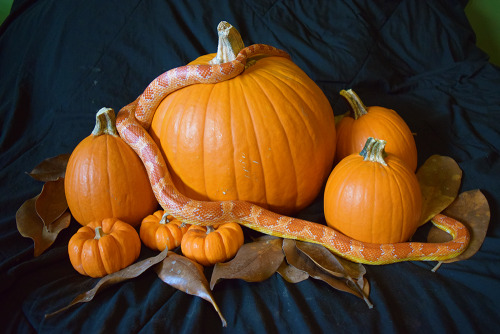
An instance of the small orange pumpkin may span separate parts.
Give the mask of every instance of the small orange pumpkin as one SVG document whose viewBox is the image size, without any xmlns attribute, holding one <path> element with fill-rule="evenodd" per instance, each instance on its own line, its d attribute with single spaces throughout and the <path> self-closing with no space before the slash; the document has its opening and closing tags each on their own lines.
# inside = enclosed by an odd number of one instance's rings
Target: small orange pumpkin
<svg viewBox="0 0 500 334">
<path fill-rule="evenodd" d="M 420 187 L 416 176 L 403 161 L 394 155 L 384 151 L 385 141 L 369 138 L 361 153 L 350 155 L 342 160 L 333 170 L 326 184 L 324 198 L 324 211 L 327 224 L 333 228 L 352 238 L 365 242 L 376 243 L 390 243 L 407 241 L 414 233 L 418 227 L 422 209 L 422 197 Z"/>
<path fill-rule="evenodd" d="M 187 231 L 190 225 L 184 223 L 169 215 L 162 210 L 158 210 L 153 214 L 148 216 L 143 219 L 140 228 L 140 237 L 143 243 L 150 249 L 162 251 L 166 248 L 170 250 L 181 245 L 182 238 Z"/>
<path fill-rule="evenodd" d="M 109 218 L 99 221 L 94 221 L 80 228 L 71 238 L 68 245 L 68 251 L 70 260 L 72 265 L 80 274 L 95 277 L 102 277 L 106 275 L 120 270 L 132 264 L 139 256 L 141 248 L 141 243 L 137 231 L 130 225 L 115 218 Z"/>
<path fill-rule="evenodd" d="M 182 239 L 181 248 L 183 255 L 195 261 L 204 266 L 214 265 L 216 263 L 224 262 L 232 258 L 237 252 L 244 242 L 244 237 L 243 232 L 238 223 L 232 222 L 213 226 L 204 226 L 192 225 L 188 230 Z"/>
<path fill-rule="evenodd" d="M 328 100 L 320 88 L 290 59 L 282 57 L 256 57 L 248 62 L 245 70 L 233 79 L 211 84 L 198 84 L 183 88 L 167 96 L 156 110 L 150 129 L 150 133 L 166 158 L 174 182 L 179 191 L 193 199 L 204 200 L 245 200 L 276 212 L 290 215 L 304 208 L 316 198 L 332 168 L 335 151 L 335 130 L 334 115 Z M 190 64 L 207 64 L 215 59 L 217 63 L 232 60 L 243 46 L 241 37 L 234 27 L 224 22 L 219 25 L 219 53 L 199 57 Z"/>
<path fill-rule="evenodd" d="M 347 100 L 351 107 L 352 111 L 352 115 L 346 116 L 341 119 L 336 126 L 337 130 L 337 134 L 336 163 L 351 154 L 360 152 L 363 148 L 366 142 L 369 137 L 377 138 L 387 141 L 386 151 L 397 156 L 406 163 L 412 171 L 415 171 L 417 166 L 417 150 L 415 141 L 412 133 L 408 126 L 405 122 L 394 110 L 377 106 L 366 107 L 356 93 L 351 89 L 348 90 L 343 90 L 339 93 Z"/>
<path fill-rule="evenodd" d="M 134 226 L 138 225 L 143 217 L 153 212 L 158 205 L 150 184 L 146 171 L 139 157 L 119 136 L 116 129 L 114 110 L 109 108 L 101 108 L 96 115 L 96 125 L 91 135 L 82 140 L 73 151 L 69 159 L 65 176 L 65 193 L 69 208 L 73 216 L 80 224 L 85 225 L 92 221 L 115 217 Z"/>
</svg>

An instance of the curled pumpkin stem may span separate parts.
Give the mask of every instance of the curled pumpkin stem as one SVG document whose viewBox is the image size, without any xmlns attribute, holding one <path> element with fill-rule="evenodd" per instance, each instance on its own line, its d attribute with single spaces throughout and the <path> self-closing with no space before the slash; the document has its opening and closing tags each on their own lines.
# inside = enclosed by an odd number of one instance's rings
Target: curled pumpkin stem
<svg viewBox="0 0 500 334">
<path fill-rule="evenodd" d="M 363 156 L 364 160 L 367 161 L 377 162 L 385 166 L 387 166 L 385 159 L 387 155 L 385 149 L 386 141 L 373 138 L 369 137 L 367 140 L 363 149 L 360 153 L 361 156 Z"/>
<path fill-rule="evenodd" d="M 225 21 L 219 23 L 217 28 L 219 40 L 218 43 L 218 48 L 216 56 L 208 63 L 213 65 L 216 64 L 220 64 L 234 60 L 238 54 L 245 46 L 241 37 L 238 31 L 232 25 Z"/>
<path fill-rule="evenodd" d="M 98 136 L 106 134 L 111 135 L 117 137 L 119 136 L 116 126 L 116 119 L 114 111 L 112 108 L 102 107 L 96 114 L 96 123 L 91 135 Z"/>
<path fill-rule="evenodd" d="M 340 91 L 340 95 L 345 98 L 351 107 L 353 114 L 353 118 L 356 120 L 362 116 L 368 113 L 367 108 L 363 103 L 359 97 L 352 89 L 347 89 L 349 90 L 342 90 Z"/>
<path fill-rule="evenodd" d="M 107 235 L 107 234 L 103 232 L 103 230 L 101 226 L 99 226 L 95 228 L 95 235 L 94 239 L 97 240 L 98 240 L 106 235 Z"/>
<path fill-rule="evenodd" d="M 171 221 L 168 218 L 168 214 L 169 213 L 165 212 L 162 217 L 160 221 L 159 220 L 159 224 L 167 224 Z"/>
</svg>

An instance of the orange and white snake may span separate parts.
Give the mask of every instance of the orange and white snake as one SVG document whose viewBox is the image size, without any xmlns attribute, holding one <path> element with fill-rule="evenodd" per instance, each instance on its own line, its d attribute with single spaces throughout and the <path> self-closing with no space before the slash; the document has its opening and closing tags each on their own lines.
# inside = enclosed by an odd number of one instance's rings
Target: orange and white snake
<svg viewBox="0 0 500 334">
<path fill-rule="evenodd" d="M 159 203 L 164 210 L 180 220 L 190 224 L 209 225 L 230 221 L 235 221 L 249 228 L 271 235 L 321 244 L 337 255 L 355 262 L 369 264 L 385 264 L 413 260 L 444 260 L 457 256 L 465 250 L 469 242 L 469 232 L 463 224 L 440 213 L 431 220 L 435 225 L 451 234 L 454 240 L 443 243 L 431 243 L 411 242 L 388 244 L 365 243 L 352 239 L 325 225 L 281 215 L 244 201 L 201 201 L 190 199 L 179 192 L 173 183 L 163 156 L 157 145 L 148 133 L 155 111 L 162 100 L 169 94 L 186 86 L 199 83 L 214 83 L 230 79 L 240 74 L 244 69 L 248 58 L 257 55 L 288 57 L 286 52 L 267 45 L 255 44 L 241 50 L 234 61 L 212 65 L 187 65 L 169 70 L 155 79 L 136 100 L 121 109 L 117 117 L 117 127 L 121 137 L 139 155 L 146 169 L 154 192 Z"/>
</svg>

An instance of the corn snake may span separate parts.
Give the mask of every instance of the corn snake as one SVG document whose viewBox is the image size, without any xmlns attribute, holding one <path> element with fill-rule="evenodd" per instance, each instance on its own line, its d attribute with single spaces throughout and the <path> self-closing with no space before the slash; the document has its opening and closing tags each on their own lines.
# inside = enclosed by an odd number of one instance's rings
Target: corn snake
<svg viewBox="0 0 500 334">
<path fill-rule="evenodd" d="M 123 140 L 139 155 L 147 171 L 156 198 L 165 211 L 180 220 L 190 224 L 211 225 L 227 221 L 235 221 L 251 229 L 276 236 L 321 244 L 337 255 L 355 262 L 375 265 L 416 260 L 439 261 L 457 256 L 465 250 L 468 245 L 470 236 L 466 227 L 458 221 L 439 213 L 432 220 L 433 224 L 451 234 L 454 240 L 443 243 L 433 243 L 411 242 L 388 244 L 365 243 L 352 239 L 325 225 L 281 215 L 244 201 L 199 201 L 188 198 L 179 192 L 174 185 L 160 149 L 148 133 L 155 111 L 161 101 L 172 92 L 192 84 L 203 83 L 214 83 L 233 78 L 243 72 L 248 58 L 257 55 L 289 57 L 284 51 L 263 44 L 255 44 L 241 50 L 235 60 L 221 64 L 209 65 L 188 65 L 172 69 L 162 74 L 150 83 L 143 93 L 134 101 L 121 109 L 117 117 L 117 128 Z"/>
</svg>

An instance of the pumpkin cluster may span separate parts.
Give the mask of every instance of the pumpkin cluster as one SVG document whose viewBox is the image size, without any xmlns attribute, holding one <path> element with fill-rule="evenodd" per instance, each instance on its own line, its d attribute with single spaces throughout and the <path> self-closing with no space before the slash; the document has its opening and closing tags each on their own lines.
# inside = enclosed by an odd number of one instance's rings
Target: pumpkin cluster
<svg viewBox="0 0 500 334">
<path fill-rule="evenodd" d="M 415 232 L 420 218 L 422 201 L 419 185 L 414 172 L 417 165 L 417 152 L 413 135 L 404 121 L 394 110 L 381 107 L 366 107 L 356 93 L 350 89 L 339 92 L 350 104 L 352 112 L 336 125 L 330 103 L 319 87 L 290 59 L 283 57 L 258 57 L 249 61 L 244 72 L 232 79 L 212 84 L 197 84 L 180 89 L 167 96 L 157 108 L 149 131 L 166 159 L 175 186 L 188 197 L 200 200 L 244 200 L 282 214 L 293 214 L 309 205 L 317 196 L 328 178 L 324 192 L 324 213 L 328 225 L 357 240 L 375 243 L 389 243 L 405 241 Z M 71 263 L 80 274 L 98 277 L 120 270 L 135 261 L 139 255 L 141 244 L 158 251 L 180 247 L 185 256 L 205 266 L 226 261 L 234 256 L 245 240 L 240 225 L 231 222 L 212 227 L 190 226 L 159 210 L 143 164 L 137 155 L 117 134 L 113 109 L 104 108 L 97 112 L 95 130 L 75 148 L 68 162 L 65 180 L 65 191 L 69 208 L 75 219 L 83 226 L 71 239 L 68 247 Z M 223 25 L 219 33 L 219 52 L 198 58 L 190 64 L 220 63 L 232 60 L 244 46 L 241 37 L 233 27 Z"/>
<path fill-rule="evenodd" d="M 240 226 L 235 223 L 223 224 L 214 228 L 205 228 L 203 235 L 199 234 L 200 227 L 185 224 L 161 210 L 153 211 L 158 205 L 153 193 L 144 167 L 136 153 L 119 137 L 116 128 L 114 111 L 110 108 L 101 108 L 96 115 L 96 124 L 93 132 L 76 146 L 69 159 L 65 180 L 65 193 L 71 213 L 82 226 L 71 238 L 68 245 L 68 251 L 71 264 L 80 274 L 95 277 L 101 277 L 123 269 L 133 263 L 140 256 L 141 242 L 149 248 L 160 251 L 173 249 L 181 245 L 181 240 L 198 240 L 192 244 L 188 241 L 184 242 L 182 249 L 186 256 L 206 266 L 225 261 L 233 257 L 243 243 L 243 233 Z M 139 233 L 135 229 L 140 225 Z"/>
<path fill-rule="evenodd" d="M 325 188 L 324 199 L 324 212 L 326 221 L 329 226 L 356 240 L 372 243 L 394 243 L 407 241 L 414 233 L 419 225 L 422 208 L 422 195 L 415 171 L 417 164 L 417 152 L 413 135 L 404 120 L 393 110 L 378 106 L 366 107 L 355 92 L 350 89 L 339 92 L 349 103 L 352 109 L 352 114 L 344 117 L 337 123 L 337 138 L 336 165 L 329 177 Z"/>
</svg>

